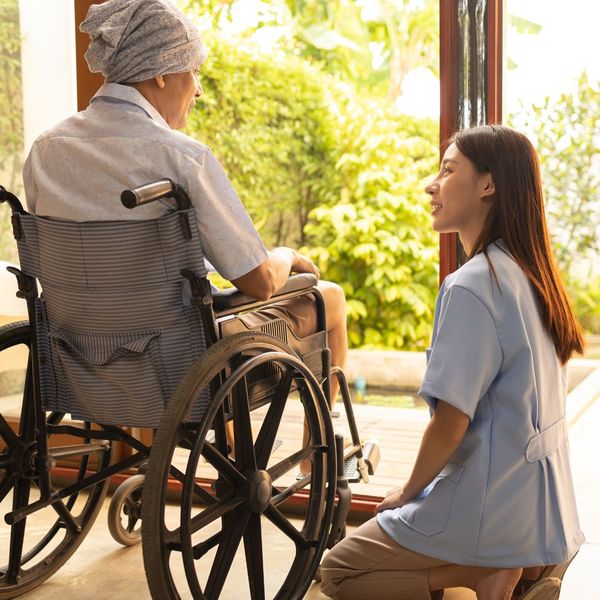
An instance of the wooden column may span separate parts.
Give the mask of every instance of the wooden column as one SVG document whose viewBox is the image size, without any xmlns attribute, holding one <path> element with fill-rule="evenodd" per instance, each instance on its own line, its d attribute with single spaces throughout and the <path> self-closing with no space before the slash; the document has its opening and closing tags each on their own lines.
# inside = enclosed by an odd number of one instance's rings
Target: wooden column
<svg viewBox="0 0 600 600">
<path fill-rule="evenodd" d="M 440 0 L 440 160 L 446 147 L 447 140 L 456 129 L 487 123 L 500 123 L 502 119 L 503 17 L 503 0 Z M 440 234 L 440 284 L 447 275 L 455 270 L 465 258 L 457 234 Z"/>
<path fill-rule="evenodd" d="M 104 82 L 104 77 L 100 74 L 90 72 L 84 57 L 85 52 L 89 45 L 90 39 L 88 35 L 79 31 L 79 25 L 84 20 L 88 10 L 91 5 L 101 3 L 103 0 L 74 0 L 75 14 L 76 44 L 76 65 L 77 87 L 77 106 L 79 111 L 84 110 L 88 105 L 91 98 Z"/>
<path fill-rule="evenodd" d="M 486 50 L 487 55 L 486 76 L 486 122 L 492 124 L 501 123 L 503 115 L 503 99 L 502 86 L 504 33 L 503 0 L 488 0 L 486 25 L 487 29 Z"/>
<path fill-rule="evenodd" d="M 449 138 L 457 129 L 457 97 L 458 75 L 457 65 L 458 45 L 458 0 L 440 0 L 440 124 L 439 128 L 440 136 L 440 161 L 446 148 L 446 143 Z M 456 233 L 440 234 L 440 286 L 445 276 L 457 268 L 458 260 L 458 237 Z"/>
</svg>

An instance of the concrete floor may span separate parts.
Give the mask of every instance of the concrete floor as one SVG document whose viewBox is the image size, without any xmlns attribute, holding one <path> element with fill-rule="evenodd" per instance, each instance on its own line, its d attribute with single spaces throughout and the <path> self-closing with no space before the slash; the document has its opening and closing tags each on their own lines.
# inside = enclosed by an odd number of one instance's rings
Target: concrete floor
<svg viewBox="0 0 600 600">
<path fill-rule="evenodd" d="M 151 595 L 148 589 L 143 564 L 141 545 L 126 548 L 119 545 L 111 538 L 106 522 L 109 500 L 107 499 L 99 516 L 91 531 L 75 554 L 59 572 L 31 593 L 21 596 L 25 600 L 80 600 L 84 599 L 105 600 L 151 600 Z M 266 577 L 273 584 L 287 564 L 290 555 L 281 545 L 272 543 L 277 536 L 265 532 L 264 548 L 269 548 L 265 555 Z M 249 597 L 246 579 L 242 578 L 230 577 L 227 583 L 227 588 L 221 596 L 222 600 L 243 600 Z M 456 589 L 446 591 L 445 600 L 475 600 L 475 595 L 468 590 Z M 312 584 L 304 600 L 327 600 L 326 596 L 321 593 L 318 584 Z M 245 573 L 244 563 L 238 562 L 238 573 Z M 355 528 L 351 526 L 349 531 Z"/>
<path fill-rule="evenodd" d="M 90 599 L 123 600 L 131 598 L 142 600 L 151 598 L 146 582 L 140 547 L 123 548 L 111 539 L 106 523 L 107 502 L 91 532 L 73 557 L 57 574 L 34 591 L 22 597 L 28 600 L 73 600 Z M 587 539 L 566 575 L 560 600 L 598 600 L 600 596 L 595 579 L 600 563 L 600 515 L 598 499 L 600 495 L 600 476 L 598 436 L 600 429 L 600 400 L 596 400 L 570 428 L 570 446 L 574 480 L 581 524 Z M 290 554 L 285 548 L 274 543 L 272 535 L 266 530 L 262 547 L 270 549 L 265 555 L 267 577 L 276 578 L 283 570 Z M 222 598 L 226 600 L 245 600 L 249 596 L 245 579 L 232 577 L 232 584 Z M 474 600 L 474 594 L 466 590 L 447 590 L 444 600 Z M 317 585 L 313 585 L 306 596 L 306 600 L 321 600 L 325 598 L 320 592 Z M 245 573 L 244 564 L 237 564 L 237 573 Z M 365 598 L 365 600 L 379 600 L 376 598 Z"/>
<path fill-rule="evenodd" d="M 131 598 L 138 600 L 150 599 L 142 562 L 141 547 L 122 548 L 113 541 L 106 526 L 106 503 L 102 513 L 88 536 L 73 558 L 53 577 L 33 592 L 22 597 L 28 600 L 78 600 L 91 598 L 95 600 L 123 600 Z M 598 462 L 598 433 L 600 429 L 600 401 L 596 401 L 572 427 L 570 431 L 571 458 L 581 524 L 587 539 L 566 575 L 560 600 L 598 600 L 600 596 L 595 579 L 600 563 L 600 512 L 597 507 L 600 496 L 600 468 Z M 272 545 L 267 532 L 263 547 L 272 549 L 264 556 L 270 572 L 277 573 L 286 556 L 282 549 Z M 249 596 L 243 583 L 239 581 L 239 588 L 230 588 L 223 600 L 243 600 Z M 471 600 L 476 597 L 469 590 L 446 590 L 445 600 Z M 325 598 L 320 592 L 317 585 L 313 585 L 306 596 L 306 600 L 321 600 Z"/>
</svg>

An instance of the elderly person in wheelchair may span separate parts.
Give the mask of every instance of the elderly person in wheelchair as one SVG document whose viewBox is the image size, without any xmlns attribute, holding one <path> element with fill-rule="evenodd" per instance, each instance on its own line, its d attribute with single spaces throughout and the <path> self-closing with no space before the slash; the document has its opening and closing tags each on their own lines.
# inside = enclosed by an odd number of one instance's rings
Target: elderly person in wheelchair
<svg viewBox="0 0 600 600">
<path fill-rule="evenodd" d="M 88 109 L 59 124 L 36 140 L 25 166 L 24 179 L 28 207 L 34 214 L 78 221 L 156 218 L 169 210 L 169 202 L 155 203 L 129 212 L 118 201 L 121 191 L 159 178 L 169 178 L 186 190 L 196 214 L 204 256 L 224 278 L 229 280 L 244 294 L 258 300 L 267 300 L 284 285 L 291 272 L 320 274 L 317 268 L 308 258 L 289 248 L 282 247 L 267 251 L 219 162 L 205 145 L 177 131 L 185 127 L 188 114 L 203 93 L 197 74 L 207 56 L 198 31 L 190 20 L 167 2 L 160 0 L 110 0 L 92 7 L 80 29 L 90 35 L 91 43 L 86 55 L 90 70 L 103 73 L 106 82 L 94 96 Z M 329 344 L 333 365 L 344 366 L 347 351 L 346 304 L 342 289 L 335 283 L 320 281 L 318 286 L 324 297 Z M 316 311 L 310 297 L 301 297 L 272 306 L 265 317 L 276 315 L 285 319 L 300 338 L 316 331 Z M 255 315 L 253 323 L 262 317 Z"/>
<path fill-rule="evenodd" d="M 129 211 L 118 202 L 120 191 L 160 178 L 168 178 L 177 183 L 187 192 L 195 212 L 204 256 L 215 270 L 244 294 L 256 300 L 268 300 L 284 286 L 291 272 L 319 274 L 317 267 L 294 249 L 283 247 L 267 250 L 217 159 L 205 145 L 176 131 L 185 127 L 188 114 L 203 93 L 197 75 L 206 55 L 199 33 L 190 20 L 167 2 L 160 0 L 111 0 L 92 7 L 80 29 L 90 35 L 91 43 L 86 55 L 90 70 L 104 74 L 106 82 L 94 96 L 88 109 L 59 124 L 36 140 L 25 166 L 24 179 L 28 207 L 33 214 L 79 221 L 155 218 L 171 209 L 167 203 L 156 203 Z M 251 327 L 275 318 L 283 318 L 297 337 L 303 338 L 317 331 L 317 315 L 313 297 L 305 295 L 277 303 L 242 318 Z M 320 280 L 317 285 L 325 304 L 328 343 L 333 366 L 344 367 L 347 352 L 346 303 L 341 286 Z M 331 401 L 333 405 L 338 391 L 337 379 L 331 381 Z M 300 466 L 300 472 L 307 473 L 311 466 L 305 461 Z"/>
<path fill-rule="evenodd" d="M 38 137 L 23 169 L 29 214 L 16 197 L 0 186 L 0 202 L 8 201 L 22 269 L 10 268 L 19 281 L 19 296 L 27 301 L 29 322 L 0 327 L 0 353 L 23 347 L 29 355 L 16 434 L 4 406 L 0 406 L 0 499 L 10 542 L 0 558 L 0 598 L 11 598 L 34 588 L 60 568 L 86 536 L 100 508 L 111 477 L 139 466 L 147 474 L 127 479 L 114 494 L 108 516 L 112 535 L 126 546 L 139 542 L 141 517 L 146 572 L 153 598 L 229 598 L 227 577 L 243 540 L 249 597 L 302 598 L 317 570 L 322 552 L 342 538 L 350 499 L 348 480 L 368 480 L 378 459 L 374 444 L 372 461 L 363 453 L 342 368 L 347 352 L 345 298 L 339 285 L 318 281 L 318 271 L 311 261 L 288 247 L 267 251 L 223 170 L 208 148 L 178 131 L 201 91 L 196 72 L 206 57 L 196 26 L 166 0 L 112 0 L 92 6 L 81 27 L 92 39 L 86 58 L 92 70 L 102 72 L 107 80 L 86 109 Z M 265 578 L 261 531 L 266 523 L 282 537 L 280 556 L 289 562 Z M 337 391 L 341 390 L 352 441 L 346 449 L 342 436 L 334 435 L 329 409 Z M 208 284 L 206 259 L 238 289 L 219 293 Z M 306 506 L 299 529 L 278 507 L 293 498 Z M 296 449 L 278 449 L 276 437 L 291 424 L 299 427 Z M 28 526 L 30 516 L 47 511 L 55 520 L 48 533 Z M 127 428 L 157 428 L 151 450 Z M 113 443 L 126 443 L 132 450 L 114 460 Z M 167 499 L 176 496 L 180 508 L 167 508 Z M 64 460 L 75 474 L 65 482 Z"/>
</svg>

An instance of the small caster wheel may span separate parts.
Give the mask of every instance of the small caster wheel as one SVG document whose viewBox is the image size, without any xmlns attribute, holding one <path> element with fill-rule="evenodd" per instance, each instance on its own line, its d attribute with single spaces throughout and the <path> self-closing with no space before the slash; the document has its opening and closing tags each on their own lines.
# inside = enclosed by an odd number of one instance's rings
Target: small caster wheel
<svg viewBox="0 0 600 600">
<path fill-rule="evenodd" d="M 141 528 L 142 494 L 145 475 L 134 475 L 119 485 L 112 497 L 108 512 L 108 524 L 110 532 L 115 541 L 125 546 L 132 546 L 138 544 L 141 540 Z"/>
</svg>

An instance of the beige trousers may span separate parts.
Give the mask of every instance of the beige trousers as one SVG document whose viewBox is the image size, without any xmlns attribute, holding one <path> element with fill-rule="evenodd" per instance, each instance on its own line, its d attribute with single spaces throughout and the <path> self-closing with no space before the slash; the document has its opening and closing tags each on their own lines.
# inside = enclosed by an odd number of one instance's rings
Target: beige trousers
<svg viewBox="0 0 600 600">
<path fill-rule="evenodd" d="M 331 598 L 346 600 L 430 600 L 442 597 L 443 593 L 429 592 L 429 570 L 450 563 L 423 555 L 407 549 L 398 544 L 379 527 L 376 518 L 372 518 L 339 543 L 325 555 L 321 567 L 322 582 L 321 587 L 322 592 Z"/>
</svg>

